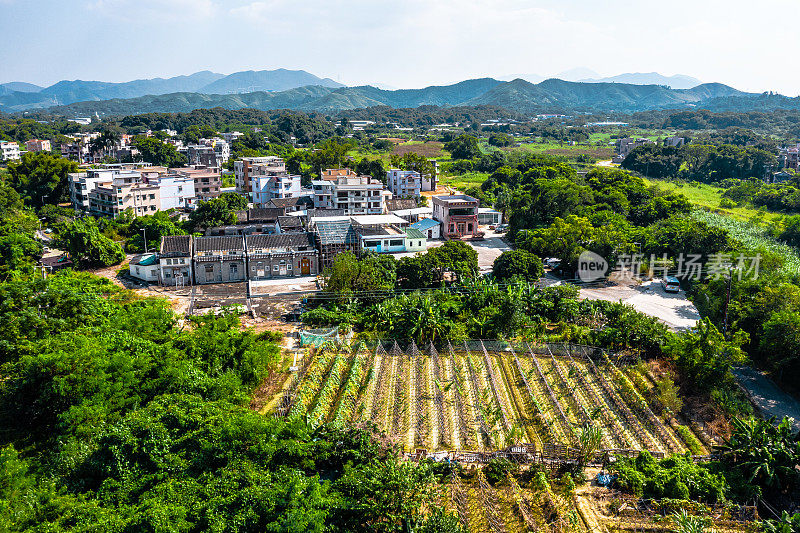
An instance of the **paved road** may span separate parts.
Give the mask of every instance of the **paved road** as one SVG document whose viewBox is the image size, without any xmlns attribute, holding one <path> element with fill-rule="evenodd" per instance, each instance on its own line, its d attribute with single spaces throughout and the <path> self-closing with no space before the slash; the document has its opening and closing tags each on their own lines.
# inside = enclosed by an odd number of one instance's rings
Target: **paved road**
<svg viewBox="0 0 800 533">
<path fill-rule="evenodd" d="M 734 374 L 742 385 L 750 394 L 752 400 L 766 418 L 774 417 L 780 421 L 785 415 L 794 418 L 794 429 L 800 432 L 800 402 L 779 389 L 769 378 L 757 370 L 750 367 L 742 367 L 733 370 Z"/>
<path fill-rule="evenodd" d="M 676 332 L 692 328 L 700 318 L 699 313 L 693 303 L 687 299 L 684 292 L 674 293 L 665 293 L 661 287 L 659 280 L 645 282 L 640 285 L 614 285 L 606 287 L 580 289 L 580 298 L 623 302 L 631 305 L 638 311 L 657 318 Z"/>
</svg>

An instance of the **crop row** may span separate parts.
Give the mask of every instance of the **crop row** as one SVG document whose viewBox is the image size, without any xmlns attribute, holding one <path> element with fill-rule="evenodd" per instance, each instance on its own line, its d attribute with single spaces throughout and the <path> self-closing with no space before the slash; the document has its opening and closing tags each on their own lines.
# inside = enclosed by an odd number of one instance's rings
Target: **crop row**
<svg viewBox="0 0 800 533">
<path fill-rule="evenodd" d="M 363 349 L 355 353 L 334 353 L 323 350 L 314 355 L 305 372 L 276 405 L 291 417 L 304 417 L 312 426 L 328 422 L 340 427 L 349 422 L 371 421 L 407 450 L 417 447 L 432 449 L 497 449 L 520 442 L 549 443 L 577 446 L 582 427 L 590 426 L 602 428 L 602 446 L 606 448 L 646 449 L 663 452 L 698 451 L 690 429 L 672 420 L 667 423 L 653 412 L 637 386 L 623 370 L 605 356 L 596 363 L 590 358 L 556 355 L 537 346 L 524 345 L 508 352 L 491 352 L 484 347 L 477 351 L 470 351 L 467 346 L 449 347 L 442 355 L 435 351 L 405 353 L 396 346 L 388 352 L 380 348 L 369 352 Z"/>
</svg>

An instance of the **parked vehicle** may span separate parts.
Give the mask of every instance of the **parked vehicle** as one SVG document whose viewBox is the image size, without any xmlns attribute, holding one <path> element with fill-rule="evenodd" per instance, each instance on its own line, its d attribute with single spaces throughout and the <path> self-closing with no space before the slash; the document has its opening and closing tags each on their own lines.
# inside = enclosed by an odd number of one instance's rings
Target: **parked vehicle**
<svg viewBox="0 0 800 533">
<path fill-rule="evenodd" d="M 661 280 L 662 287 L 665 292 L 672 292 L 676 293 L 680 291 L 680 284 L 679 280 L 675 277 L 671 276 L 666 276 Z"/>
</svg>

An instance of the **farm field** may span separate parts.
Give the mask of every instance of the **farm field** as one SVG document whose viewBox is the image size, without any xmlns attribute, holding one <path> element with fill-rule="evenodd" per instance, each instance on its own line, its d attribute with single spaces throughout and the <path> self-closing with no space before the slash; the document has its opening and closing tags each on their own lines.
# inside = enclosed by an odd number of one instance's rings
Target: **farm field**
<svg viewBox="0 0 800 533">
<path fill-rule="evenodd" d="M 536 489 L 522 487 L 518 479 L 510 474 L 496 486 L 489 485 L 482 471 L 478 470 L 465 480 L 454 474 L 445 489 L 444 507 L 458 516 L 463 527 L 470 532 L 488 533 L 542 531 L 573 532 L 633 532 L 670 533 L 675 531 L 674 521 L 665 518 L 675 501 L 657 501 L 641 502 L 633 498 L 618 499 L 619 493 L 609 496 L 607 489 L 586 488 L 574 497 L 566 496 L 553 488 L 546 482 L 540 482 Z M 716 532 L 739 532 L 752 531 L 752 508 L 722 506 L 701 506 L 693 511 L 713 519 Z"/>
<path fill-rule="evenodd" d="M 586 144 L 569 145 L 568 143 L 550 142 L 536 142 L 532 143 L 522 143 L 517 150 L 521 149 L 527 151 L 549 155 L 557 156 L 576 157 L 580 155 L 587 155 L 592 158 L 600 160 L 613 158 L 614 152 L 614 147 L 610 145 L 603 145 L 599 146 Z"/>
<path fill-rule="evenodd" d="M 540 448 L 547 443 L 576 447 L 583 426 L 602 428 L 602 448 L 609 450 L 648 450 L 658 453 L 708 453 L 708 449 L 690 428 L 656 415 L 647 401 L 652 383 L 628 364 L 616 363 L 603 351 L 581 346 L 469 341 L 437 352 L 432 346 L 422 350 L 413 344 L 403 349 L 397 344 L 368 348 L 362 344 L 351 351 L 322 348 L 306 356 L 298 372 L 288 379 L 267 404 L 277 415 L 306 419 L 311 425 L 373 422 L 408 453 L 416 449 L 493 451 L 528 442 Z"/>
</svg>

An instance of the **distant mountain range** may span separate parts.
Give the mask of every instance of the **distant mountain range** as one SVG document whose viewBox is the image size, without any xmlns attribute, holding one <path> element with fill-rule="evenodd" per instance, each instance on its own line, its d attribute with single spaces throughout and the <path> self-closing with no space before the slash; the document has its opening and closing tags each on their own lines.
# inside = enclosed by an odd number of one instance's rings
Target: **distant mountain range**
<svg viewBox="0 0 800 533">
<path fill-rule="evenodd" d="M 208 94 L 248 93 L 258 91 L 283 91 L 300 87 L 316 85 L 333 88 L 345 87 L 344 85 L 327 78 L 320 78 L 302 70 L 277 69 L 269 71 L 246 71 L 225 75 L 207 71 L 203 71 L 185 76 L 136 80 L 128 82 L 118 83 L 79 80 L 71 81 L 64 80 L 45 88 L 22 82 L 11 82 L 0 85 L 0 110 L 7 112 L 21 111 L 67 105 L 78 102 L 124 99 L 186 92 Z"/>
<path fill-rule="evenodd" d="M 598 78 L 584 78 L 576 81 L 591 83 L 621 83 L 641 85 L 665 85 L 675 89 L 690 89 L 701 84 L 701 81 L 693 77 L 684 75 L 665 76 L 656 72 L 649 73 L 625 73 L 610 77 Z"/>
<path fill-rule="evenodd" d="M 622 83 L 584 83 L 550 79 L 536 84 L 520 79 L 504 82 L 490 78 L 481 78 L 444 86 L 433 86 L 420 89 L 385 90 L 370 86 L 346 87 L 331 87 L 313 85 L 272 92 L 258 91 L 236 94 L 208 94 L 196 91 L 72 103 L 47 109 L 48 113 L 67 116 L 114 115 L 128 115 L 152 112 L 187 112 L 195 109 L 221 107 L 229 109 L 252 108 L 264 110 L 285 109 L 333 114 L 345 110 L 382 106 L 397 108 L 411 108 L 424 105 L 451 106 L 496 106 L 527 114 L 559 112 L 582 113 L 611 112 L 629 113 L 639 111 L 703 106 L 708 102 L 716 102 L 729 107 L 745 107 L 756 94 L 742 92 L 726 85 L 714 83 L 700 85 L 690 89 L 671 89 L 661 85 L 638 85 Z"/>
<path fill-rule="evenodd" d="M 780 95 L 747 93 L 719 83 L 696 84 L 697 79 L 684 75 L 666 76 L 656 73 L 629 73 L 602 79 L 585 67 L 559 73 L 559 77 L 597 76 L 574 81 L 553 78 L 544 80 L 534 74 L 503 81 L 491 78 L 472 79 L 453 84 L 415 89 L 390 90 L 369 85 L 349 87 L 328 78 L 321 78 L 302 70 L 243 71 L 227 75 L 204 71 L 185 76 L 139 80 L 122 83 L 90 81 L 62 81 L 45 88 L 23 82 L 0 83 L 0 111 L 8 113 L 34 111 L 69 117 L 99 115 L 131 115 L 152 112 L 187 112 L 196 109 L 219 107 L 230 109 L 252 108 L 264 110 L 283 109 L 333 114 L 346 110 L 383 106 L 398 108 L 411 108 L 427 105 L 446 106 L 495 106 L 530 115 L 541 113 L 629 113 L 648 110 L 701 108 L 720 111 L 733 110 L 738 111 L 784 109 L 800 109 L 800 98 L 789 98 Z"/>
<path fill-rule="evenodd" d="M 673 76 L 666 76 L 656 72 L 646 73 L 625 73 L 609 77 L 601 77 L 598 73 L 586 68 L 576 68 L 561 72 L 553 77 L 560 80 L 590 83 L 622 83 L 638 85 L 665 85 L 675 89 L 689 89 L 701 84 L 700 80 L 690 76 L 678 74 Z M 539 83 L 548 78 L 534 73 L 506 76 L 498 78 L 503 81 L 511 81 L 517 78 L 523 79 L 532 83 Z"/>
</svg>

